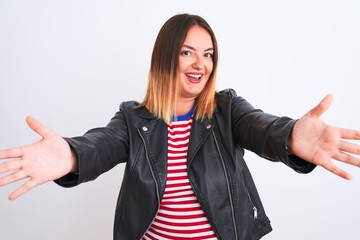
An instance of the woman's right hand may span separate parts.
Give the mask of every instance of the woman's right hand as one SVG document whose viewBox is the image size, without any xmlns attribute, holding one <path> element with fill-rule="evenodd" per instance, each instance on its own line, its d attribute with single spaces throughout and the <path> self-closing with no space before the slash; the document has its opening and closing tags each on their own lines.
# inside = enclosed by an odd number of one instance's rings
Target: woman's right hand
<svg viewBox="0 0 360 240">
<path fill-rule="evenodd" d="M 42 139 L 32 144 L 8 149 L 4 150 L 0 150 L 0 159 L 6 159 L 10 160 L 0 164 L 0 174 L 8 173 L 8 175 L 0 178 L 0 187 L 9 184 L 28 178 L 29 180 L 9 195 L 8 199 L 13 200 L 37 186 L 44 183 L 58 179 L 71 172 L 77 172 L 77 161 L 76 154 L 71 149 L 68 143 L 60 136 L 43 125 L 33 117 L 30 116 L 25 119 L 30 128 L 42 136 Z"/>
</svg>

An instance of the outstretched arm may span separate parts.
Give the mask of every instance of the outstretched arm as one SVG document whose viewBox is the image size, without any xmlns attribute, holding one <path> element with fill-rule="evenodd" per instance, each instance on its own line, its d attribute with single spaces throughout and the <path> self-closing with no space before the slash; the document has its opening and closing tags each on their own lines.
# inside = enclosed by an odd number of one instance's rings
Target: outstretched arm
<svg viewBox="0 0 360 240">
<path fill-rule="evenodd" d="M 288 146 L 290 152 L 307 161 L 320 166 L 341 177 L 350 180 L 352 176 L 334 164 L 333 160 L 339 161 L 356 166 L 360 167 L 360 159 L 355 155 L 360 155 L 360 146 L 350 142 L 353 140 L 360 140 L 360 131 L 358 131 L 331 126 L 327 124 L 320 119 L 321 115 L 330 107 L 332 100 L 332 95 L 327 95 L 317 106 L 312 109 L 296 122 L 289 140 Z"/>
<path fill-rule="evenodd" d="M 29 116 L 26 120 L 30 128 L 43 137 L 42 139 L 32 144 L 0 151 L 0 159 L 11 159 L 4 163 L 0 164 L 0 174 L 9 173 L 7 176 L 0 178 L 0 187 L 21 180 L 28 178 L 29 180 L 26 182 L 15 191 L 8 196 L 10 200 L 16 199 L 16 198 L 37 186 L 44 183 L 55 180 L 71 172 L 75 172 L 77 169 L 77 160 L 68 143 L 60 136 L 40 123 L 34 118 Z"/>
</svg>

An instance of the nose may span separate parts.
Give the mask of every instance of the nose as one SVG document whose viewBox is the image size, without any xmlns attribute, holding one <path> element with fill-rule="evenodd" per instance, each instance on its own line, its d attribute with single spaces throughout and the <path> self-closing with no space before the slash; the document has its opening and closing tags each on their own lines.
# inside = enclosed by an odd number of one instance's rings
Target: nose
<svg viewBox="0 0 360 240">
<path fill-rule="evenodd" d="M 193 68 L 199 70 L 203 68 L 204 67 L 204 63 L 202 57 L 203 56 L 196 55 L 194 59 L 194 61 L 192 65 Z"/>
</svg>

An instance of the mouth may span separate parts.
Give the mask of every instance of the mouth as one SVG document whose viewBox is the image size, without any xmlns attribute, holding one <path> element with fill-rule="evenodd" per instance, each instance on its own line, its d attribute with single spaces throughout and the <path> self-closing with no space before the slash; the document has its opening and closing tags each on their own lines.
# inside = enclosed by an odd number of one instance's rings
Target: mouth
<svg viewBox="0 0 360 240">
<path fill-rule="evenodd" d="M 201 80 L 203 76 L 203 74 L 192 74 L 188 73 L 190 74 L 185 74 L 188 80 L 193 83 L 199 83 Z"/>
</svg>

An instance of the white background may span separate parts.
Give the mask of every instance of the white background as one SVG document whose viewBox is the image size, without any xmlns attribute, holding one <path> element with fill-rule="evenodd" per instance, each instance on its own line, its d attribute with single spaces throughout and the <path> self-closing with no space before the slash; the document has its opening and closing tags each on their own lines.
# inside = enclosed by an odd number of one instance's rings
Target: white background
<svg viewBox="0 0 360 240">
<path fill-rule="evenodd" d="M 40 138 L 27 127 L 24 118 L 31 114 L 63 136 L 82 135 L 87 129 L 105 125 L 116 112 L 120 103 L 125 100 L 142 100 L 145 92 L 152 48 L 159 29 L 167 19 L 175 14 L 186 12 L 203 16 L 213 28 L 217 36 L 220 49 L 220 59 L 218 79 L 218 90 L 231 87 L 257 107 L 274 114 L 298 118 L 315 105 L 328 93 L 333 93 L 335 98 L 332 106 L 323 118 L 327 123 L 350 128 L 360 129 L 359 97 L 360 63 L 360 3 L 356 0 L 310 0 L 294 1 L 282 0 L 230 1 L 188 0 L 176 1 L 154 0 L 150 1 L 72 0 L 42 1 L 0 0 L 0 149 L 30 143 Z M 360 229 L 358 220 L 360 212 L 360 169 L 337 164 L 353 174 L 354 179 L 350 181 L 343 180 L 320 168 L 315 169 L 310 175 L 299 175 L 282 164 L 268 162 L 247 151 L 246 158 L 275 231 L 263 238 L 268 240 L 275 239 L 359 239 Z M 43 185 L 15 201 L 7 201 L 7 196 L 23 182 L 0 188 L 0 239 L 8 240 L 37 239 L 85 239 L 90 240 L 111 239 L 115 206 L 123 172 L 123 164 L 93 181 L 72 189 L 64 189 L 53 183 Z"/>
</svg>

